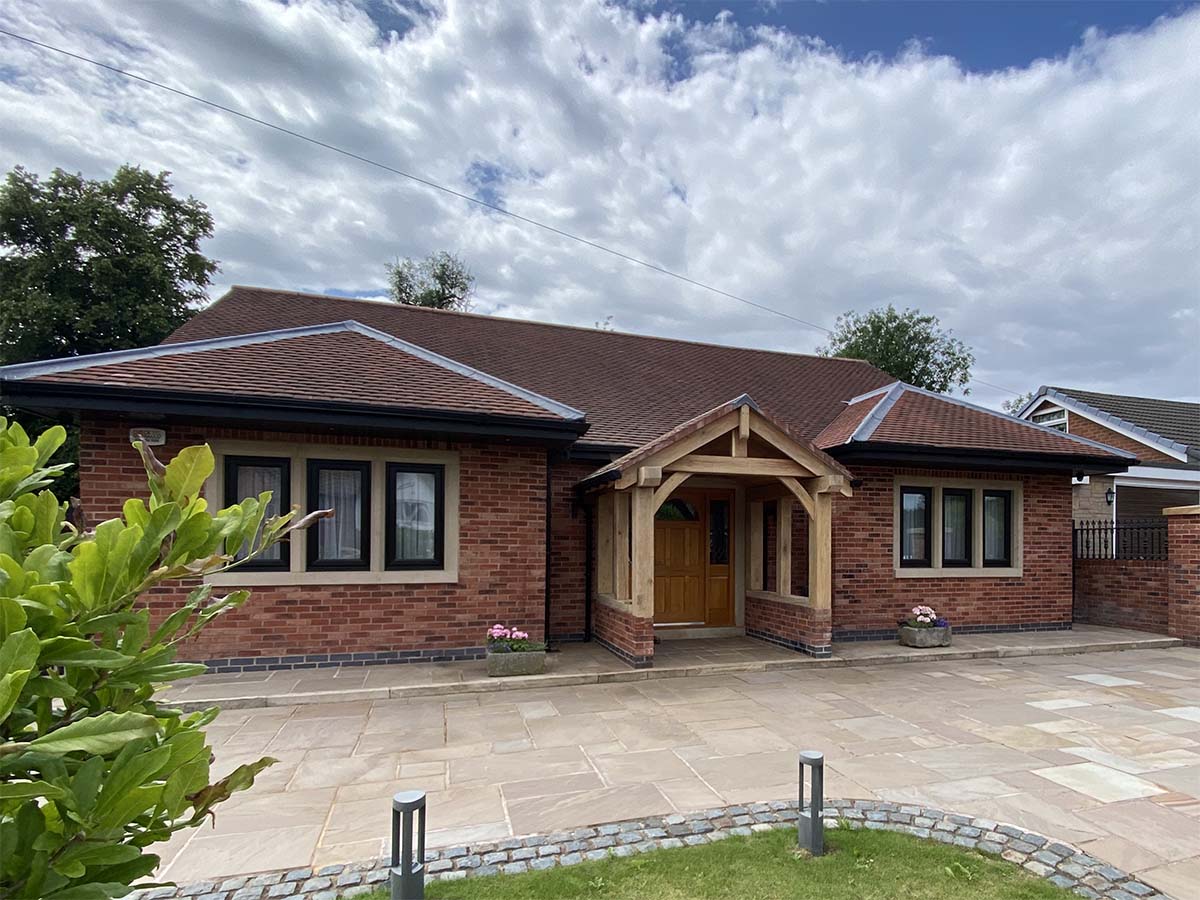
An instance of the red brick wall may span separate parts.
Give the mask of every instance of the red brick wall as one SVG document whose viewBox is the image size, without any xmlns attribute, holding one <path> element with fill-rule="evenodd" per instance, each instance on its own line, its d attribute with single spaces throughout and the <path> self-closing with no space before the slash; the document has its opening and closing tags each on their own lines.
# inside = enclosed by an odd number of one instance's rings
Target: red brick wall
<svg viewBox="0 0 1200 900">
<path fill-rule="evenodd" d="M 608 603 L 597 601 L 593 607 L 593 635 L 596 640 L 637 668 L 644 668 L 652 665 L 654 651 L 652 619 L 637 617 Z"/>
<path fill-rule="evenodd" d="M 1068 431 L 1072 434 L 1135 453 L 1141 462 L 1179 462 L 1176 459 L 1131 438 L 1127 437 L 1084 417 L 1068 411 Z"/>
<path fill-rule="evenodd" d="M 745 602 L 745 627 L 748 635 L 817 655 L 828 655 L 830 651 L 831 625 L 829 614 L 798 604 L 757 597 L 747 596 Z"/>
<path fill-rule="evenodd" d="M 1168 517 L 1169 573 L 1169 596 L 1168 633 L 1194 646 L 1200 646 L 1200 510 L 1187 514 L 1176 514 Z"/>
<path fill-rule="evenodd" d="M 321 434 L 287 434 L 248 430 L 169 425 L 169 445 L 155 450 L 165 462 L 184 446 L 210 440 L 266 440 L 376 447 L 452 449 L 460 453 L 460 544 L 459 581 L 455 584 L 322 585 L 319 574 L 301 587 L 255 587 L 246 606 L 221 617 L 183 651 L 183 658 L 202 659 L 423 651 L 434 656 L 483 647 L 486 626 L 497 621 L 521 627 L 540 639 L 544 613 L 545 537 L 544 525 L 545 455 L 544 448 L 478 440 L 451 442 Z M 80 452 L 81 498 L 92 522 L 117 514 L 125 497 L 147 495 L 144 469 L 128 441 L 128 422 L 84 420 Z M 179 602 L 186 585 L 157 590 L 150 606 L 160 617 Z"/>
<path fill-rule="evenodd" d="M 583 638 L 586 628 L 585 580 L 586 568 L 586 522 L 584 509 L 574 507 L 574 485 L 601 465 L 593 462 L 552 462 L 551 558 L 550 563 L 551 608 L 550 634 L 552 638 L 563 640 L 578 640 Z"/>
<path fill-rule="evenodd" d="M 1164 560 L 1129 560 L 1081 559 L 1074 561 L 1075 581 L 1075 621 L 1089 624 L 1128 628 L 1162 634 L 1168 629 L 1168 584 L 1169 562 Z"/>
<path fill-rule="evenodd" d="M 792 573 L 790 593 L 801 596 L 807 596 L 808 545 L 807 541 L 809 516 L 799 504 L 794 502 L 792 520 Z M 778 523 L 778 506 L 775 501 L 764 504 L 764 531 L 766 546 L 764 557 L 764 590 L 776 591 L 776 565 L 777 547 L 776 538 Z"/>
<path fill-rule="evenodd" d="M 1024 504 L 1023 576 L 1019 577 L 963 577 L 895 578 L 893 564 L 893 476 L 899 473 L 945 478 L 996 480 L 996 473 L 880 467 L 855 467 L 854 476 L 862 480 L 851 498 L 833 498 L 833 627 L 835 635 L 840 631 L 869 631 L 889 629 L 916 604 L 931 605 L 958 626 L 1070 624 L 1071 620 L 1072 531 L 1070 478 L 1064 475 L 1014 475 L 1005 479 L 1023 482 Z"/>
</svg>

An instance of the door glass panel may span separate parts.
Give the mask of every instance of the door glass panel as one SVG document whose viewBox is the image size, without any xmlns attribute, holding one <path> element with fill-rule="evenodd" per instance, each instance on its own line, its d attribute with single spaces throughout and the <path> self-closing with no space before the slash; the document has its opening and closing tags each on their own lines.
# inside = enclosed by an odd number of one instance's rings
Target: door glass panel
<svg viewBox="0 0 1200 900">
<path fill-rule="evenodd" d="M 682 499 L 669 499 L 661 506 L 655 514 L 655 519 L 663 521 L 699 521 L 698 509 L 690 502 Z"/>
<path fill-rule="evenodd" d="M 727 499 L 711 500 L 709 508 L 709 564 L 714 565 L 729 565 L 729 503 Z"/>
</svg>

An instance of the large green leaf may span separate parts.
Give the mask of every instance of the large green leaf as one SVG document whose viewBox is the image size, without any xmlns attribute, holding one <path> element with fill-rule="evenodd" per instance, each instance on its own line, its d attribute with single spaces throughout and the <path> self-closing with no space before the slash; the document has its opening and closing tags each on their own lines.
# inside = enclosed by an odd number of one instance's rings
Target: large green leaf
<svg viewBox="0 0 1200 900">
<path fill-rule="evenodd" d="M 4 639 L 10 634 L 24 628 L 27 621 L 27 616 L 21 604 L 16 599 L 8 597 L 0 597 L 0 639 Z"/>
<path fill-rule="evenodd" d="M 204 483 L 213 472 L 215 461 L 211 448 L 207 444 L 183 448 L 166 466 L 165 485 L 172 499 L 183 504 L 186 498 L 193 498 L 198 494 Z"/>
<path fill-rule="evenodd" d="M 12 782 L 0 784 L 0 800 L 26 799 L 44 797 L 48 799 L 58 799 L 64 797 L 66 792 L 61 788 L 43 781 L 32 781 L 28 782 Z"/>
<path fill-rule="evenodd" d="M 58 754 L 81 751 L 91 754 L 106 755 L 117 751 L 130 741 L 154 736 L 158 729 L 158 721 L 152 716 L 133 712 L 119 713 L 109 711 L 65 726 L 36 739 L 30 743 L 31 748 Z"/>
</svg>

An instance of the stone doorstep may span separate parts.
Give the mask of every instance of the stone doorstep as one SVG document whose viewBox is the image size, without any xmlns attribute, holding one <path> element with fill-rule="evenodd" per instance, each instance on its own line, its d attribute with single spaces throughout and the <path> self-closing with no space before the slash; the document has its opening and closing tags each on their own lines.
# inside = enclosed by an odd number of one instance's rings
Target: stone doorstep
<svg viewBox="0 0 1200 900">
<path fill-rule="evenodd" d="M 629 682 L 656 679 L 810 668 L 854 667 L 978 659 L 990 659 L 1084 654 L 1145 649 L 1166 649 L 1182 646 L 1184 642 L 1176 638 L 1149 637 L 1139 641 L 1099 641 L 1082 644 L 968 649 L 936 648 L 899 654 L 894 652 L 848 657 L 781 659 L 623 670 L 595 673 L 550 674 L 504 678 L 485 678 L 462 682 L 305 692 L 274 695 L 246 695 L 198 700 L 181 699 L 170 705 L 185 712 L 199 711 L 214 705 L 230 710 L 373 700 L 418 698 L 452 694 L 480 693 Z"/>
<path fill-rule="evenodd" d="M 626 857 L 653 850 L 699 845 L 767 830 L 796 827 L 797 802 L 773 801 L 726 806 L 692 813 L 650 817 L 471 845 L 447 847 L 425 852 L 427 879 L 449 880 L 498 874 L 517 874 L 612 857 Z M 996 856 L 1091 900 L 1166 900 L 1170 898 L 1126 872 L 1089 855 L 1074 846 L 1016 826 L 912 804 L 867 800 L 828 800 L 822 809 L 826 828 L 845 827 L 895 831 Z M 162 886 L 134 892 L 132 900 L 340 900 L 378 889 L 389 880 L 389 861 L 377 859 L 354 863 L 286 870 L 216 879 L 186 886 Z"/>
</svg>

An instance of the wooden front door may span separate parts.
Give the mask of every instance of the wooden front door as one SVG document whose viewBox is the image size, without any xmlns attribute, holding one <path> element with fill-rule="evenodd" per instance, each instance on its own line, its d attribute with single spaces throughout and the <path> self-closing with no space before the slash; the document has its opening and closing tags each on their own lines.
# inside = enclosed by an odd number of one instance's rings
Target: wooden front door
<svg viewBox="0 0 1200 900">
<path fill-rule="evenodd" d="M 729 490 L 685 490 L 677 491 L 655 514 L 655 625 L 696 626 L 718 626 L 732 624 L 732 536 L 731 531 L 733 496 Z"/>
</svg>

